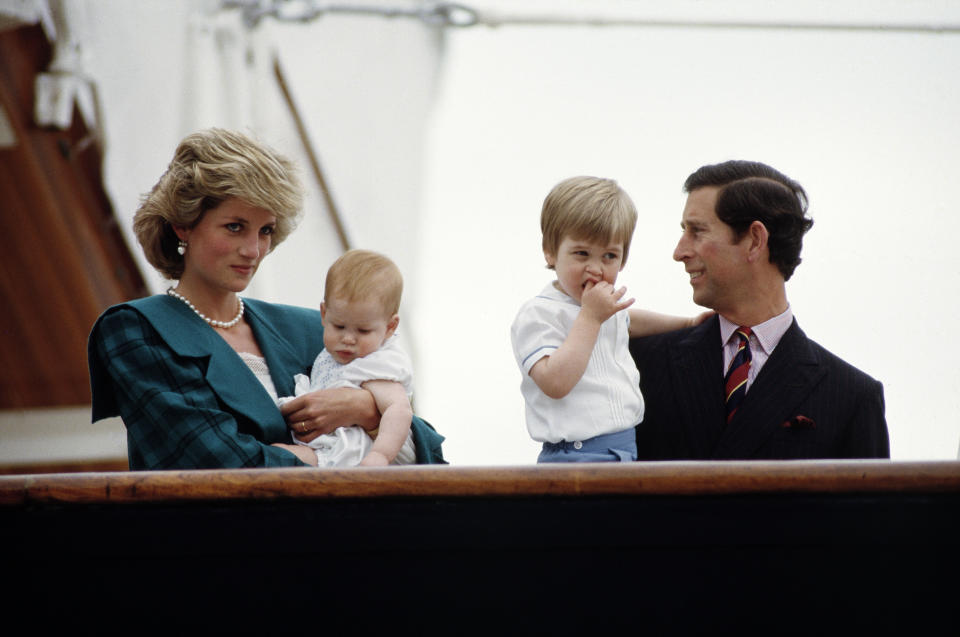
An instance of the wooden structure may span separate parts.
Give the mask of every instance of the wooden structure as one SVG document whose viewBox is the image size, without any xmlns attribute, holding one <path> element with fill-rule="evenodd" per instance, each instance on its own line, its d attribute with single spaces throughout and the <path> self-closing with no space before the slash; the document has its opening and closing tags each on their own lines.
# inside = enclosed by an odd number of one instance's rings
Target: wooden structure
<svg viewBox="0 0 960 637">
<path fill-rule="evenodd" d="M 0 323 L 4 360 L 14 362 L 0 366 L 0 410 L 89 404 L 90 396 L 86 357 L 86 338 L 96 318 L 109 305 L 146 295 L 146 286 L 124 240 L 101 182 L 101 150 L 76 110 L 71 127 L 65 131 L 41 129 L 33 123 L 35 76 L 47 69 L 52 51 L 39 24 L 0 32 L 0 104 L 9 120 L 15 141 L 11 147 L 0 148 L 0 213 L 4 227 L 12 232 L 0 260 L 0 297 L 3 301 Z"/>
<path fill-rule="evenodd" d="M 492 468 L 418 467 L 336 470 L 299 469 L 100 473 L 0 477 L 0 536 L 5 574 L 16 590 L 3 596 L 7 618 L 28 613 L 34 626 L 96 627 L 97 632 L 237 631 L 266 633 L 299 629 L 366 633 L 385 629 L 420 634 L 590 634 L 624 630 L 655 634 L 724 633 L 748 629 L 776 634 L 859 633 L 899 630 L 922 634 L 957 624 L 955 575 L 960 567 L 960 462 L 844 462 L 650 463 Z"/>
</svg>

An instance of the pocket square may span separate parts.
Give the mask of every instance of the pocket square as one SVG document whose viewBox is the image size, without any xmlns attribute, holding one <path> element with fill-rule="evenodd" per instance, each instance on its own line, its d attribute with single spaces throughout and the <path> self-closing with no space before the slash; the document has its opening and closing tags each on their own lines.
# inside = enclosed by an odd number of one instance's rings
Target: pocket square
<svg viewBox="0 0 960 637">
<path fill-rule="evenodd" d="M 797 415 L 792 418 L 783 422 L 781 426 L 785 428 L 804 429 L 812 429 L 816 428 L 816 423 L 811 419 L 802 415 Z"/>
</svg>

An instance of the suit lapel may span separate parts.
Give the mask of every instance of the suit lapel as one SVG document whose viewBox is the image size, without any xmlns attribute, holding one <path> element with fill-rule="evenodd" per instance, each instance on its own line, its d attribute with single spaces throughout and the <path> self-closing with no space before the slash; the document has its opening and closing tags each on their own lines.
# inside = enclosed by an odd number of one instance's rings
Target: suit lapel
<svg viewBox="0 0 960 637">
<path fill-rule="evenodd" d="M 150 322 L 167 344 L 177 355 L 208 360 L 205 377 L 210 388 L 228 408 L 260 426 L 266 433 L 278 426 L 286 431 L 286 425 L 279 411 L 260 382 L 224 339 L 208 326 L 182 302 L 165 295 L 149 296 L 150 304 L 138 304 L 138 309 Z M 274 349 L 270 332 L 265 330 L 269 344 L 265 345 L 255 329 L 262 350 Z M 268 365 L 273 365 L 268 358 Z"/>
<path fill-rule="evenodd" d="M 723 428 L 722 351 L 720 345 L 719 321 L 716 316 L 693 329 L 674 345 L 670 358 L 671 380 L 683 399 L 676 402 L 680 411 L 674 421 L 685 428 L 683 434 L 691 457 L 699 459 L 711 457 L 714 446 Z"/>
<path fill-rule="evenodd" d="M 303 369 L 299 352 L 293 347 L 291 343 L 275 330 L 271 323 L 264 318 L 260 302 L 247 299 L 246 303 L 249 314 L 248 318 L 255 337 L 267 362 L 274 384 L 279 396 L 292 396 L 294 392 L 294 383 L 293 376 L 297 373 L 309 373 L 309 368 Z"/>
<path fill-rule="evenodd" d="M 714 458 L 750 458 L 786 420 L 795 414 L 800 403 L 821 380 L 826 372 L 795 319 L 748 391 L 746 398 L 732 421 L 725 429 L 714 451 Z"/>
</svg>

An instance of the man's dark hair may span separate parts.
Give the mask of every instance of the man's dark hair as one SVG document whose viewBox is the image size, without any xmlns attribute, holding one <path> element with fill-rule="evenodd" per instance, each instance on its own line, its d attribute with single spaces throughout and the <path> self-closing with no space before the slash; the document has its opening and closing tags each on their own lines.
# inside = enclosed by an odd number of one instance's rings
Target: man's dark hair
<svg viewBox="0 0 960 637">
<path fill-rule="evenodd" d="M 717 197 L 716 212 L 718 218 L 732 228 L 737 238 L 742 238 L 753 221 L 761 221 L 769 233 L 770 262 L 775 264 L 783 275 L 785 280 L 789 280 L 799 262 L 803 236 L 813 226 L 813 220 L 806 216 L 808 205 L 807 195 L 801 185 L 775 169 L 760 162 L 733 160 L 722 163 L 703 166 L 689 176 L 684 183 L 684 191 L 688 193 L 703 187 L 713 186 L 720 187 Z"/>
</svg>

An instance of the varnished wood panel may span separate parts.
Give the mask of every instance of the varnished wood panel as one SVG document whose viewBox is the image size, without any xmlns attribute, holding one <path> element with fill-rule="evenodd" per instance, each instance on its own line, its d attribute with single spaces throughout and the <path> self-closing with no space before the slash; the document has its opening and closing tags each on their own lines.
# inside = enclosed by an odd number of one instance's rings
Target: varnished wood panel
<svg viewBox="0 0 960 637">
<path fill-rule="evenodd" d="M 89 404 L 89 385 L 86 362 L 86 338 L 97 315 L 109 305 L 146 294 L 143 279 L 115 222 L 113 211 L 102 185 L 100 148 L 95 144 L 84 144 L 90 133 L 75 108 L 72 126 L 65 131 L 39 129 L 32 121 L 35 76 L 49 64 L 50 48 L 39 25 L 0 32 L 0 101 L 9 118 L 17 140 L 15 147 L 0 149 L 0 209 L 7 238 L 0 253 L 0 296 L 3 306 L 0 316 L 3 362 L 0 366 L 0 409 Z"/>
<path fill-rule="evenodd" d="M 960 461 L 929 462 L 837 461 L 600 463 L 489 468 L 485 467 L 416 466 L 384 468 L 318 469 L 302 468 L 168 471 L 0 476 L 0 505 L 51 503 L 108 503 L 181 502 L 234 499 L 238 500 L 412 497 L 594 496 L 599 495 L 708 495 L 774 493 L 804 493 L 951 492 L 960 494 Z"/>
<path fill-rule="evenodd" d="M 960 463 L 898 463 L 868 461 L 831 463 L 681 463 L 488 468 L 416 467 L 333 471 L 296 469 L 0 477 L 0 562 L 14 589 L 0 598 L 0 611 L 15 626 L 21 616 L 45 632 L 95 627 L 96 632 L 256 634 L 302 631 L 336 634 L 409 633 L 417 635 L 771 634 L 778 635 L 942 634 L 955 623 L 956 590 L 949 577 L 960 568 L 960 544 L 955 540 L 960 516 Z"/>
</svg>

